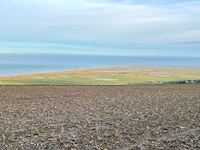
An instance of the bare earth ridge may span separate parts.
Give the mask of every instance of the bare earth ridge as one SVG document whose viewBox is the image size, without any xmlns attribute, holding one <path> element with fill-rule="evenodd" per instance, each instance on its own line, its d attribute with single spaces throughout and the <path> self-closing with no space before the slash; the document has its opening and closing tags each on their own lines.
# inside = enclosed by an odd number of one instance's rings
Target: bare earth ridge
<svg viewBox="0 0 200 150">
<path fill-rule="evenodd" d="M 117 149 L 126 150 L 141 149 L 148 150 L 165 149 L 196 150 L 200 149 L 200 85 L 190 85 L 184 86 L 179 85 L 177 86 L 0 86 L 0 149 L 14 150 L 15 149 L 51 149 L 56 150 L 61 149 L 106 150 Z"/>
</svg>

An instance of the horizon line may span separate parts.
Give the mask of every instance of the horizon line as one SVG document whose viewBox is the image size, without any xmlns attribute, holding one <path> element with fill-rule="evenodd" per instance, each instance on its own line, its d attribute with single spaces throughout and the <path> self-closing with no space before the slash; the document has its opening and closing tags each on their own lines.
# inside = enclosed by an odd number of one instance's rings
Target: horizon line
<svg viewBox="0 0 200 150">
<path fill-rule="evenodd" d="M 73 53 L 75 54 L 71 53 L 4 53 L 0 52 L 0 56 L 1 54 L 12 55 L 26 55 L 30 54 L 31 56 L 31 54 L 36 55 L 41 55 L 39 54 L 45 55 L 43 54 L 52 55 L 50 54 L 55 55 L 80 55 L 95 56 L 117 56 L 115 57 L 119 56 L 124 57 L 122 56 L 127 57 L 178 57 L 193 58 L 200 58 L 200 56 L 182 56 L 178 55 L 180 56 L 176 55 L 115 55 L 109 54 L 111 55 L 107 54 L 100 54 L 102 55 L 98 54 L 77 54 Z"/>
</svg>

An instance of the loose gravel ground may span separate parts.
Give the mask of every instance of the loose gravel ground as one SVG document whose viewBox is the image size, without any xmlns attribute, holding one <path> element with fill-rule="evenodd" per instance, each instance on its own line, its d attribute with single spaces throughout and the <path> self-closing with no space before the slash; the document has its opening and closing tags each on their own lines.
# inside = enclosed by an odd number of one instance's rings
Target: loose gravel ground
<svg viewBox="0 0 200 150">
<path fill-rule="evenodd" d="M 76 150 L 80 149 L 87 150 L 109 150 L 113 149 L 128 150 L 140 149 L 149 150 L 163 149 L 200 150 L 200 85 L 179 85 L 177 86 L 0 86 L 0 149 L 14 150 L 21 149 L 49 149 L 56 150 L 63 149 Z"/>
</svg>

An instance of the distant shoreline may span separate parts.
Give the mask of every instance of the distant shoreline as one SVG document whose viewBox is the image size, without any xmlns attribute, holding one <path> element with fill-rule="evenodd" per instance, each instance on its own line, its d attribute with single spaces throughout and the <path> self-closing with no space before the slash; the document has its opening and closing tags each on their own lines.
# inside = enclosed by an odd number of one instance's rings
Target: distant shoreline
<svg viewBox="0 0 200 150">
<path fill-rule="evenodd" d="M 35 74 L 22 74 L 22 75 L 4 76 L 4 77 L 0 77 L 0 80 L 1 78 L 12 78 L 13 77 L 13 78 L 16 78 L 16 77 L 21 77 L 21 76 L 40 76 L 40 75 L 46 75 L 46 74 L 62 73 L 62 72 L 64 73 L 64 72 L 70 72 L 70 71 L 82 71 L 82 70 L 90 70 L 90 69 L 81 69 L 81 70 L 68 70 L 68 71 L 58 71 L 58 72 L 35 73 Z M 94 68 L 94 69 L 98 69 L 98 68 Z M 100 69 L 100 68 L 99 69 Z"/>
<path fill-rule="evenodd" d="M 147 68 L 145 67 L 149 68 L 147 67 L 153 68 L 151 67 L 155 68 L 153 67 L 158 68 L 158 67 L 161 68 L 199 68 L 200 70 L 200 67 L 189 67 L 185 66 L 187 67 L 173 66 L 128 66 L 124 65 L 126 66 L 118 66 L 104 67 L 98 68 L 84 69 L 72 70 L 60 71 L 52 72 L 36 73 L 27 74 L 15 75 L 7 76 L 3 76 L 1 77 L 0 75 L 0 79 L 3 78 L 10 78 L 14 77 L 15 79 L 15 77 L 26 76 L 33 76 L 44 75 L 48 74 L 61 73 L 69 72 L 74 71 L 78 71 L 89 70 L 104 69 L 118 67 L 127 67 L 142 68 Z"/>
<path fill-rule="evenodd" d="M 195 83 L 200 84 L 200 71 L 199 67 L 168 67 L 150 66 L 152 67 L 146 66 L 140 66 L 142 67 L 136 66 L 112 66 L 114 67 L 95 68 L 91 69 L 73 70 L 53 72 L 41 73 L 21 75 L 11 76 L 0 77 L 0 81 L 1 81 L 0 85 L 155 85 L 163 85 L 176 84 Z"/>
<path fill-rule="evenodd" d="M 19 75 L 25 75 L 43 73 L 69 71 L 88 69 L 101 68 L 115 66 L 138 66 L 138 67 L 142 66 L 147 67 L 155 66 L 166 67 L 200 67 L 199 58 L 187 57 L 162 57 L 154 56 L 156 57 L 144 56 L 104 56 L 82 55 L 78 55 L 44 54 L 33 54 L 35 55 L 29 54 L 1 54 L 0 65 L 0 77 L 14 76 Z"/>
</svg>

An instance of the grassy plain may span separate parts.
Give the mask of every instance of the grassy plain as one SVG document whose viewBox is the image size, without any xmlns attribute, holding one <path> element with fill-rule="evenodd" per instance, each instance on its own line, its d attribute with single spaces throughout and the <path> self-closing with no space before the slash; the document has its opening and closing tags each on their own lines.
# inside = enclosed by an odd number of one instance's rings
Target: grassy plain
<svg viewBox="0 0 200 150">
<path fill-rule="evenodd" d="M 181 81 L 196 79 L 200 79 L 200 68 L 186 67 L 142 67 L 125 66 L 121 67 L 115 67 L 101 68 L 84 70 L 68 71 L 60 72 L 44 73 L 40 74 L 22 75 L 18 76 L 0 77 L 1 85 L 127 85 L 150 84 L 162 84 L 166 82 Z M 108 79 L 115 79 L 114 81 Z"/>
</svg>

